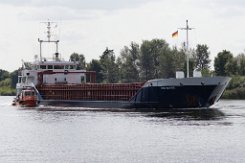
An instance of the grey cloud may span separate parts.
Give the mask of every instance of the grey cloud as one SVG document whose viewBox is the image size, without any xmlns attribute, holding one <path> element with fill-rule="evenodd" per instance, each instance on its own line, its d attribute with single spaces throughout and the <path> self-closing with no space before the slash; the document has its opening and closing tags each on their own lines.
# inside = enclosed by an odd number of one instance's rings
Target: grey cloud
<svg viewBox="0 0 245 163">
<path fill-rule="evenodd" d="M 227 19 L 227 17 L 236 17 L 243 16 L 245 14 L 244 9 L 245 5 L 245 1 L 243 0 L 232 0 L 234 1 L 228 0 L 215 0 L 217 1 L 213 1 L 213 10 L 217 15 L 218 16 L 222 18 Z"/>
<path fill-rule="evenodd" d="M 18 17 L 23 20 L 40 20 L 49 18 L 49 19 L 53 20 L 57 20 L 62 21 L 66 20 L 91 19 L 97 18 L 105 13 L 103 11 L 91 10 L 83 10 L 73 9 L 62 7 L 31 7 L 30 9 L 20 10 L 18 13 Z"/>
<path fill-rule="evenodd" d="M 45 18 L 65 20 L 88 19 L 98 18 L 100 16 L 104 14 L 111 14 L 111 12 L 119 9 L 130 8 L 149 2 L 148 0 L 0 0 L 0 4 L 6 4 L 14 6 L 26 7 L 29 9 L 21 10 L 18 15 L 20 19 L 29 20 L 39 20 Z M 158 0 L 151 0 L 154 1 L 160 1 Z"/>
<path fill-rule="evenodd" d="M 123 8 L 128 7 L 136 6 L 142 4 L 146 2 L 150 2 L 147 0 L 1 0 L 0 3 L 1 4 L 6 4 L 18 6 L 56 6 L 73 8 L 78 9 L 86 9 L 105 10 L 110 10 Z M 157 0 L 153 0 L 155 1 Z"/>
</svg>

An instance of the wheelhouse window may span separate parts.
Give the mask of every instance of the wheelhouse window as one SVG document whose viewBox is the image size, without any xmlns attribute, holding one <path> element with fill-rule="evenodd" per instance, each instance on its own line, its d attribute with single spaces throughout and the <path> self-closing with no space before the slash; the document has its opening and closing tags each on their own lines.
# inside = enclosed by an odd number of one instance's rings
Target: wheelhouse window
<svg viewBox="0 0 245 163">
<path fill-rule="evenodd" d="M 33 91 L 25 91 L 24 95 L 27 96 L 34 96 L 35 94 L 35 92 Z"/>
<path fill-rule="evenodd" d="M 53 69 L 53 65 L 48 65 L 48 69 Z"/>
<path fill-rule="evenodd" d="M 40 69 L 46 69 L 47 66 L 45 65 L 40 65 Z"/>
<path fill-rule="evenodd" d="M 74 65 L 70 65 L 70 69 L 74 69 L 75 68 Z"/>
<path fill-rule="evenodd" d="M 65 69 L 69 69 L 69 65 L 65 65 Z"/>
<path fill-rule="evenodd" d="M 62 65 L 54 65 L 54 69 L 64 69 L 64 66 Z"/>
</svg>

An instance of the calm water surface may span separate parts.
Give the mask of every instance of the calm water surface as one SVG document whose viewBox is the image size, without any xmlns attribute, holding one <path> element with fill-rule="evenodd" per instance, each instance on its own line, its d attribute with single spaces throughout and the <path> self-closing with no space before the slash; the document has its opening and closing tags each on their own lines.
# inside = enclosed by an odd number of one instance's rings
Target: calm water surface
<svg viewBox="0 0 245 163">
<path fill-rule="evenodd" d="M 44 162 L 71 163 L 75 162 L 102 163 L 114 162 L 121 163 L 135 162 L 140 163 L 162 162 L 171 163 L 177 162 L 181 163 L 204 162 L 230 163 L 235 162 L 240 163 L 245 162 L 245 101 L 221 101 L 209 110 L 181 112 L 160 112 L 156 113 L 150 112 L 134 112 L 102 110 L 92 111 L 85 108 L 59 108 L 45 107 L 28 109 L 11 106 L 12 97 L 0 97 L 0 162 L 6 163 L 11 162 Z M 65 112 L 64 109 L 71 109 Z"/>
</svg>

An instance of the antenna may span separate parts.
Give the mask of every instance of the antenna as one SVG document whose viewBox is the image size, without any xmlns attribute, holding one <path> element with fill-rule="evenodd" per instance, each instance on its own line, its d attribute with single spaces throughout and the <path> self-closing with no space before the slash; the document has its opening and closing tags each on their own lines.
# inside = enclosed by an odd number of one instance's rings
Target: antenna
<svg viewBox="0 0 245 163">
<path fill-rule="evenodd" d="M 42 61 L 42 45 L 43 41 L 45 43 L 55 43 L 56 45 L 56 51 L 55 55 L 57 56 L 57 60 L 59 55 L 58 48 L 58 46 L 59 40 L 51 40 L 51 24 L 56 24 L 57 27 L 57 23 L 56 22 L 52 22 L 48 20 L 47 22 L 40 22 L 46 24 L 47 26 L 47 40 L 42 40 L 38 38 L 38 42 L 40 43 L 40 61 Z"/>
<path fill-rule="evenodd" d="M 188 24 L 188 20 L 186 20 L 186 27 L 184 28 L 177 28 L 181 30 L 186 30 L 186 44 L 185 48 L 186 46 L 186 51 L 187 65 L 187 78 L 189 78 L 189 57 L 188 50 L 189 46 L 188 48 L 189 44 L 188 35 L 188 31 L 193 29 L 195 28 L 190 28 Z"/>
</svg>

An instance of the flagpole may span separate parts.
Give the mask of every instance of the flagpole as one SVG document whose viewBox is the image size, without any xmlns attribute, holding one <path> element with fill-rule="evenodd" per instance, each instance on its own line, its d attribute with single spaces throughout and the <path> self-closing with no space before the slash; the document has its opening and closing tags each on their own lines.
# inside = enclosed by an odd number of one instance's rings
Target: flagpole
<svg viewBox="0 0 245 163">
<path fill-rule="evenodd" d="M 189 54 L 188 50 L 189 46 L 188 33 L 188 31 L 193 29 L 195 28 L 190 28 L 188 24 L 188 20 L 186 20 L 186 27 L 184 28 L 178 28 L 181 30 L 186 30 L 186 57 L 187 69 L 186 67 L 187 74 L 187 78 L 189 78 Z"/>
</svg>

